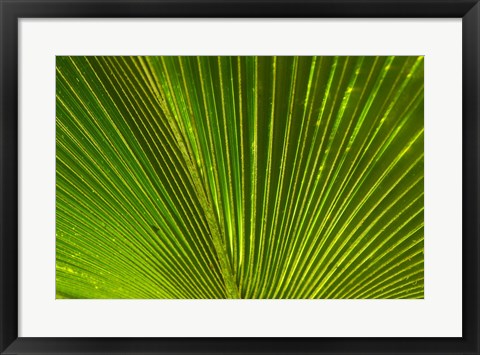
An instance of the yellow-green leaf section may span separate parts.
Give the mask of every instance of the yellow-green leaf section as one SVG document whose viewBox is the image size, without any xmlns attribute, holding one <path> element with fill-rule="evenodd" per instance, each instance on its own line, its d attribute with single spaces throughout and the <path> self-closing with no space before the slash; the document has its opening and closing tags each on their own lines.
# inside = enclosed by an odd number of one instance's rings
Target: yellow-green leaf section
<svg viewBox="0 0 480 355">
<path fill-rule="evenodd" d="M 231 57 L 141 56 L 56 57 L 56 298 L 156 298 L 201 299 L 220 298 L 317 299 L 424 298 L 424 200 L 424 65 L 422 56 L 346 57 L 279 57 L 265 56 Z"/>
</svg>

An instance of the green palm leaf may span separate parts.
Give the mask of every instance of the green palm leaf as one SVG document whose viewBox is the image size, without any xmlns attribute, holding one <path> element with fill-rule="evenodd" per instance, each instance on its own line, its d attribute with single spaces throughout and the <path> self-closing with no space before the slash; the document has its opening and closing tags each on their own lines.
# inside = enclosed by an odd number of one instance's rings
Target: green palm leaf
<svg viewBox="0 0 480 355">
<path fill-rule="evenodd" d="M 423 140 L 423 57 L 251 57 L 57 57 L 56 146 L 56 276 L 57 298 L 274 298 L 424 298 L 423 222 Z"/>
</svg>

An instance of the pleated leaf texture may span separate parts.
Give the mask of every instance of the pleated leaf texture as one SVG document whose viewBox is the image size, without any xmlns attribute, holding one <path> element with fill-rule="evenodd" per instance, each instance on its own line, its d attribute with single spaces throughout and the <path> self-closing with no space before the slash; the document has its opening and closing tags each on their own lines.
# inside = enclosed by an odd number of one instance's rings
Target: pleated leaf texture
<svg viewBox="0 0 480 355">
<path fill-rule="evenodd" d="M 246 56 L 239 57 L 141 56 L 59 57 L 56 63 L 56 298 L 107 299 L 150 299 L 394 299 L 424 298 L 424 57 Z"/>
</svg>

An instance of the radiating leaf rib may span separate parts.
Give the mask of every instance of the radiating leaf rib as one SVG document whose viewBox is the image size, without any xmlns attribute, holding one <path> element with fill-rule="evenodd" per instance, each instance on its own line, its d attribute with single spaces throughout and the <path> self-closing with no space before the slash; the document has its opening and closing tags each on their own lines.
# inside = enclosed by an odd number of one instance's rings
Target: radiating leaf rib
<svg viewBox="0 0 480 355">
<path fill-rule="evenodd" d="M 286 156 L 288 156 L 289 140 L 291 133 L 293 107 L 295 100 L 295 90 L 298 67 L 298 58 L 294 56 L 292 63 L 289 89 L 288 92 L 286 123 L 285 132 L 283 136 L 283 140 L 279 171 L 279 180 L 277 185 L 277 189 L 275 193 L 275 200 L 277 202 L 274 207 L 272 226 L 273 230 L 272 235 L 279 235 L 281 226 L 279 226 L 280 222 L 279 218 L 281 211 L 285 212 L 285 208 L 283 204 L 284 199 L 283 194 L 286 171 Z M 270 255 L 271 260 L 269 268 L 272 272 L 272 278 L 266 278 L 266 281 L 276 286 L 280 270 L 278 266 L 279 261 L 278 260 L 283 245 L 278 240 L 273 240 Z M 279 290 L 278 285 L 275 288 L 271 287 L 267 298 L 276 298 L 276 295 Z"/>
</svg>

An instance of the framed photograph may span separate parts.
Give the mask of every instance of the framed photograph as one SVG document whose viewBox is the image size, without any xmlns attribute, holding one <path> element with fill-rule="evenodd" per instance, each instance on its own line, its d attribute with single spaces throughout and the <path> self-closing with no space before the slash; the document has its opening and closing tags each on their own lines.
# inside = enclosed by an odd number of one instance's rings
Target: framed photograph
<svg viewBox="0 0 480 355">
<path fill-rule="evenodd" d="M 480 354 L 479 304 L 478 141 L 479 99 L 479 5 L 477 0 L 371 1 L 314 0 L 286 1 L 101 0 L 1 1 L 1 265 L 0 354 L 207 354 L 211 353 L 362 354 Z"/>
</svg>

